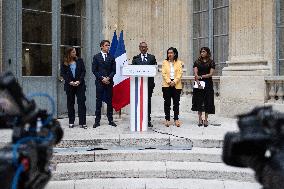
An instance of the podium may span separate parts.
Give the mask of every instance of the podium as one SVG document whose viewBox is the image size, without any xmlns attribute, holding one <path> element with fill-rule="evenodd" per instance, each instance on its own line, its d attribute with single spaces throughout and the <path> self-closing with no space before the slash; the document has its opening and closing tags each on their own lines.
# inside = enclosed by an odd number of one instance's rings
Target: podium
<svg viewBox="0 0 284 189">
<path fill-rule="evenodd" d="M 147 131 L 148 125 L 148 77 L 154 77 L 156 74 L 157 70 L 157 66 L 155 65 L 128 65 L 122 67 L 122 75 L 125 76 L 129 76 L 130 78 L 130 130 L 136 132 Z"/>
</svg>

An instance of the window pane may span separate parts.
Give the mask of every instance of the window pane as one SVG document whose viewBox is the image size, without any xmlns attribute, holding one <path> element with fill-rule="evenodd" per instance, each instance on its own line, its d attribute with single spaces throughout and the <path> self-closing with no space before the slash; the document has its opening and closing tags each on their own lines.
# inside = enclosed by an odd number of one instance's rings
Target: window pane
<svg viewBox="0 0 284 189">
<path fill-rule="evenodd" d="M 284 28 L 280 28 L 279 31 L 279 57 L 280 59 L 284 59 Z"/>
<path fill-rule="evenodd" d="M 27 9 L 31 9 L 45 11 L 51 12 L 51 0 L 22 0 L 22 7 Z"/>
<path fill-rule="evenodd" d="M 50 44 L 51 44 L 51 14 L 49 13 L 44 13 L 32 11 L 27 11 L 23 10 L 23 15 L 22 22 L 23 26 L 22 30 L 23 30 L 22 34 L 23 42 L 41 43 Z"/>
<path fill-rule="evenodd" d="M 64 59 L 66 48 L 66 47 L 75 46 L 79 48 L 76 48 L 77 56 L 83 58 L 84 42 L 85 23 L 86 19 L 85 6 L 85 0 L 61 0 L 61 38 L 60 59 L 60 63 L 62 63 Z"/>
<path fill-rule="evenodd" d="M 217 36 L 219 37 L 214 37 L 214 41 L 213 58 L 216 64 L 216 68 L 214 76 L 215 75 L 221 75 L 221 71 L 224 66 L 226 66 L 225 62 L 228 60 L 228 36 Z M 218 63 L 218 67 L 217 65 Z"/>
<path fill-rule="evenodd" d="M 199 14 L 194 14 L 193 17 L 193 38 L 196 38 L 200 36 L 201 35 L 200 32 L 200 14 L 198 13 Z"/>
<path fill-rule="evenodd" d="M 229 17 L 228 12 L 228 7 L 224 8 L 216 9 L 214 11 L 213 23 L 214 31 L 214 35 L 223 34 L 228 34 L 228 21 Z"/>
<path fill-rule="evenodd" d="M 229 2 L 229 0 L 213 0 L 213 6 L 214 8 L 224 6 L 228 6 Z"/>
<path fill-rule="evenodd" d="M 198 40 L 196 39 L 194 40 L 193 41 L 193 61 L 195 61 L 199 56 L 199 49 Z"/>
<path fill-rule="evenodd" d="M 227 37 L 225 36 L 221 36 L 217 37 L 214 37 L 214 57 L 213 57 L 216 63 L 219 63 L 227 61 L 228 56 L 227 58 L 228 46 Z"/>
<path fill-rule="evenodd" d="M 51 76 L 52 74 L 52 50 L 51 46 L 41 45 L 25 45 L 24 43 L 22 50 L 23 57 L 22 58 L 22 75 L 25 76 Z"/>
<path fill-rule="evenodd" d="M 228 35 L 226 36 L 221 37 L 223 38 L 223 44 L 222 42 L 223 50 L 223 58 L 222 62 L 228 61 L 229 53 L 229 39 Z"/>
<path fill-rule="evenodd" d="M 194 14 L 193 21 L 193 28 L 194 32 L 193 36 L 194 38 L 201 37 L 208 37 L 208 29 L 209 25 L 208 18 L 208 12 L 201 12 L 203 13 Z"/>
<path fill-rule="evenodd" d="M 218 64 L 220 61 L 221 63 L 223 58 L 221 57 L 223 56 L 222 49 L 222 38 L 220 37 L 214 37 L 214 47 L 213 52 L 214 52 L 213 56 L 214 56 L 213 58 L 216 64 Z"/>
<path fill-rule="evenodd" d="M 280 22 L 283 26 L 284 22 L 284 1 L 283 0 L 279 0 L 280 4 L 279 2 L 280 6 Z"/>
<path fill-rule="evenodd" d="M 280 61 L 279 60 L 279 65 L 280 73 L 278 74 L 283 75 L 284 75 L 284 60 Z"/>
<path fill-rule="evenodd" d="M 86 15 L 85 10 L 85 0 L 61 0 L 61 13 L 64 14 L 75 15 L 80 16 L 84 16 Z"/>
<path fill-rule="evenodd" d="M 61 43 L 62 45 L 77 46 L 81 46 L 81 18 L 65 16 L 61 16 L 62 20 L 60 21 L 62 22 L 61 25 L 62 26 L 61 31 Z"/>
<path fill-rule="evenodd" d="M 196 11 L 207 10 L 208 8 L 208 0 L 194 0 L 193 3 L 193 10 Z"/>
</svg>

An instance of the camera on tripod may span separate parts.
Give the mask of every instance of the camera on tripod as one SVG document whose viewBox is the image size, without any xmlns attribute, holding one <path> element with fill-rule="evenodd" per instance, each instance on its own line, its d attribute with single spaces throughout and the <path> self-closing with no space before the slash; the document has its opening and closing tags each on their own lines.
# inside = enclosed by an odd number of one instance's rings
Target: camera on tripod
<svg viewBox="0 0 284 189">
<path fill-rule="evenodd" d="M 223 154 L 222 156 L 223 160 L 226 164 L 238 167 L 247 167 L 251 168 L 255 171 L 256 179 L 262 184 L 264 189 L 283 189 L 284 187 L 284 114 L 276 111 L 273 111 L 271 106 L 266 107 L 260 107 L 256 108 L 249 113 L 238 116 L 238 120 L 239 132 L 235 133 L 227 133 L 224 139 Z"/>
<path fill-rule="evenodd" d="M 63 131 L 58 121 L 54 119 L 52 114 L 48 114 L 46 110 L 40 110 L 36 108 L 36 105 L 34 100 L 28 98 L 23 94 L 22 89 L 11 72 L 7 72 L 0 76 L 0 97 L 2 112 L 0 112 L 0 129 L 6 129 L 8 128 L 13 130 L 12 138 L 12 142 L 0 150 L 0 187 L 6 189 L 40 189 L 44 187 L 51 177 L 51 172 L 49 168 L 51 159 L 53 146 L 60 142 L 63 136 Z M 52 100 L 48 95 L 39 93 L 34 96 L 45 96 Z M 54 110 L 54 102 L 52 101 L 53 108 Z"/>
</svg>

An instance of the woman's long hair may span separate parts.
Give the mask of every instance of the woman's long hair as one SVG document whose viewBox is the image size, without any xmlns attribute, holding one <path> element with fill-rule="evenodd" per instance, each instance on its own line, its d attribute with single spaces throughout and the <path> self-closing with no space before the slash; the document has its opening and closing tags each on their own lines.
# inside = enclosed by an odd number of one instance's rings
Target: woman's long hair
<svg viewBox="0 0 284 189">
<path fill-rule="evenodd" d="M 199 62 L 203 62 L 203 57 L 201 55 L 202 50 L 205 50 L 207 53 L 207 57 L 206 58 L 210 64 L 212 61 L 211 56 L 211 52 L 209 48 L 207 47 L 201 47 L 200 52 L 199 50 L 200 56 L 199 54 L 198 60 Z"/>
<path fill-rule="evenodd" d="M 71 57 L 71 51 L 76 48 L 72 47 L 68 47 L 65 52 L 64 61 L 64 65 L 68 66 L 72 61 L 77 60 L 77 57 L 73 58 L 75 57 Z"/>
<path fill-rule="evenodd" d="M 174 54 L 174 60 L 175 62 L 178 58 L 178 52 L 176 48 L 172 47 L 170 47 L 167 51 L 167 56 L 166 60 L 169 60 L 168 53 L 171 49 L 172 50 Z"/>
</svg>

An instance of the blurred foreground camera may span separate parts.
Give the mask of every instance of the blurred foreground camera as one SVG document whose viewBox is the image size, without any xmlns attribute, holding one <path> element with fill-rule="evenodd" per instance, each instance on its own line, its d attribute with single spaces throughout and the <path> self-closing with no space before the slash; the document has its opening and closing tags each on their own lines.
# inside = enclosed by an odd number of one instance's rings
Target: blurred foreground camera
<svg viewBox="0 0 284 189">
<path fill-rule="evenodd" d="M 251 168 L 255 171 L 256 179 L 262 184 L 264 189 L 283 189 L 284 187 L 284 114 L 279 112 L 275 111 L 270 107 L 262 107 L 256 108 L 249 113 L 238 116 L 238 120 L 239 132 L 235 133 L 226 133 L 224 140 L 223 153 L 222 157 L 224 162 L 229 165 L 239 167 L 247 167 Z"/>
<path fill-rule="evenodd" d="M 43 189 L 51 177 L 51 173 L 49 169 L 53 146 L 60 142 L 63 136 L 63 131 L 58 121 L 54 119 L 52 114 L 48 114 L 46 110 L 40 110 L 36 108 L 35 102 L 24 95 L 21 88 L 12 73 L 8 72 L 0 76 L 0 105 L 1 109 L 0 116 L 0 129 L 6 129 L 8 128 L 13 130 L 12 139 L 11 143 L 0 150 L 0 187 L 6 189 Z M 45 96 L 39 93 L 34 96 Z"/>
</svg>

